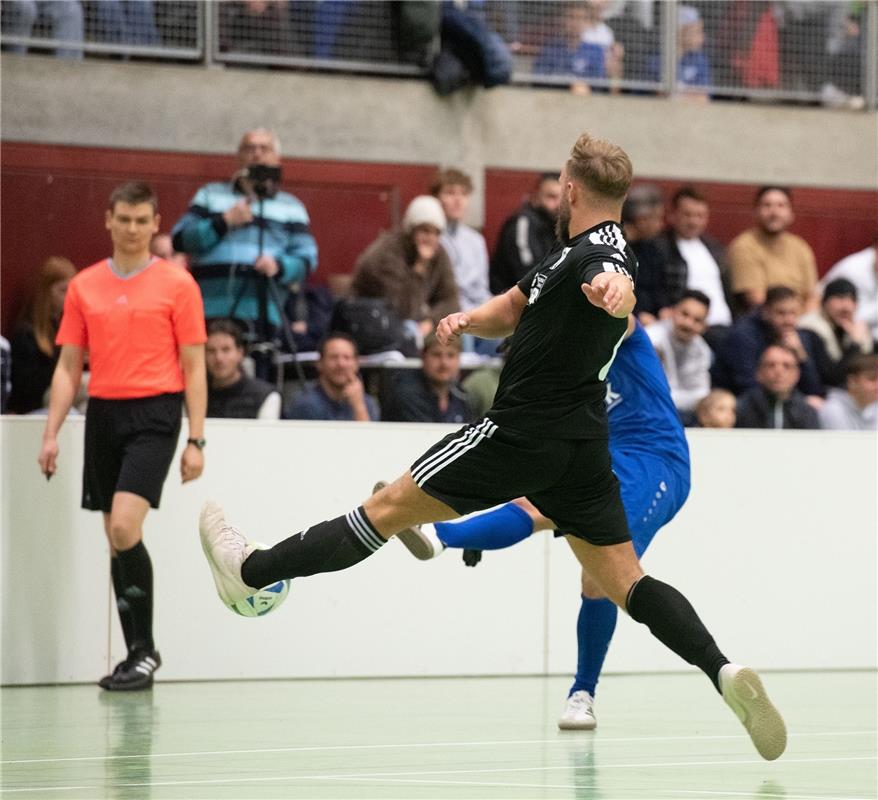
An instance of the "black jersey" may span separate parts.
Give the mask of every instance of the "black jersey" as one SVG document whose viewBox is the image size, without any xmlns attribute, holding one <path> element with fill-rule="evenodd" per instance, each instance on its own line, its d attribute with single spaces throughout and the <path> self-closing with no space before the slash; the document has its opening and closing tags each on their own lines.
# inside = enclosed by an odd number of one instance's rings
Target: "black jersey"
<svg viewBox="0 0 878 800">
<path fill-rule="evenodd" d="M 604 271 L 618 272 L 634 280 L 637 263 L 617 224 L 608 220 L 587 230 L 564 244 L 560 243 L 518 283 L 518 287 L 529 299 L 513 335 L 494 403 L 486 415 L 498 426 L 557 439 L 587 439 L 608 437 L 608 430 L 604 399 L 604 379 L 617 349 L 627 329 L 627 320 L 615 318 L 590 303 L 580 286 Z"/>
</svg>

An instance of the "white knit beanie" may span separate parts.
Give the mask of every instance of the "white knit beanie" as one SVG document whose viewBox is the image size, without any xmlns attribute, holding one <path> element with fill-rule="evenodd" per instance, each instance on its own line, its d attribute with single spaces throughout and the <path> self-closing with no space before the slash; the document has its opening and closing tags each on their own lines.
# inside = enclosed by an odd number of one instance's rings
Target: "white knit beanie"
<svg viewBox="0 0 878 800">
<path fill-rule="evenodd" d="M 416 227 L 420 225 L 430 225 L 441 231 L 445 231 L 446 223 L 444 212 L 438 199 L 430 195 L 422 195 L 414 198 L 407 207 L 403 219 L 403 228 L 405 233 L 409 233 Z"/>
</svg>

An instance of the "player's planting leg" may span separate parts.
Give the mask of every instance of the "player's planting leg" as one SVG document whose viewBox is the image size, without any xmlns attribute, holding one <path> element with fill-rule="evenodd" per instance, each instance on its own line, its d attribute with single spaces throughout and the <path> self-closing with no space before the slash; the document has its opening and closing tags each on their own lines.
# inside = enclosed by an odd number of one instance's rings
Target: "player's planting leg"
<svg viewBox="0 0 878 800">
<path fill-rule="evenodd" d="M 228 605 L 251 595 L 259 588 L 281 580 L 346 569 L 365 559 L 380 548 L 388 538 L 405 528 L 425 522 L 454 517 L 456 513 L 418 488 L 408 474 L 371 497 L 365 504 L 340 517 L 320 523 L 290 537 L 267 549 L 259 549 L 226 521 L 223 510 L 215 503 L 209 502 L 203 506 L 200 519 L 200 531 L 203 548 L 211 567 L 220 598 Z"/>
<path fill-rule="evenodd" d="M 616 605 L 607 598 L 593 598 L 583 594 L 577 624 L 577 636 L 578 654 L 576 675 L 568 696 L 564 711 L 558 723 L 561 730 L 591 730 L 597 725 L 593 707 L 597 684 L 615 628 L 618 614 Z M 588 585 L 591 593 L 596 594 L 595 587 Z M 586 580 L 584 575 L 583 580 L 584 589 Z"/>
<path fill-rule="evenodd" d="M 631 543 L 599 547 L 573 537 L 567 539 L 582 564 L 615 603 L 626 610 L 634 620 L 646 625 L 655 637 L 686 661 L 703 670 L 745 726 L 758 752 L 768 760 L 777 759 L 786 747 L 786 731 L 783 719 L 768 699 L 761 682 L 753 671 L 729 663 L 687 599 L 673 587 L 642 573 Z"/>
<path fill-rule="evenodd" d="M 690 663 L 699 667 L 711 678 L 727 703 L 745 726 L 758 752 L 767 760 L 774 760 L 784 752 L 786 745 L 786 729 L 782 717 L 770 701 L 758 676 L 753 670 L 729 663 L 719 650 L 713 639 L 685 597 L 672 587 L 645 574 L 631 588 L 628 595 L 627 608 L 632 618 L 647 625 L 652 633 L 661 641 Z"/>
</svg>

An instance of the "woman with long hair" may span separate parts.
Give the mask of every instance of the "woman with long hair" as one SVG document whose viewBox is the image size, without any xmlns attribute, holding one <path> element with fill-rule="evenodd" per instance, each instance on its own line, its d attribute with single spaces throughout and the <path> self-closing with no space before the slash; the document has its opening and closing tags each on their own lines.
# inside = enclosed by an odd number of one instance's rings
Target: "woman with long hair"
<svg viewBox="0 0 878 800">
<path fill-rule="evenodd" d="M 55 337 L 61 318 L 67 286 L 70 280 L 77 272 L 74 266 L 68 259 L 52 255 L 41 266 L 33 295 L 20 320 L 11 340 L 12 360 L 12 387 L 7 410 L 16 413 L 23 414 L 46 407 L 45 395 L 50 385 L 59 350 L 55 344 Z"/>
</svg>

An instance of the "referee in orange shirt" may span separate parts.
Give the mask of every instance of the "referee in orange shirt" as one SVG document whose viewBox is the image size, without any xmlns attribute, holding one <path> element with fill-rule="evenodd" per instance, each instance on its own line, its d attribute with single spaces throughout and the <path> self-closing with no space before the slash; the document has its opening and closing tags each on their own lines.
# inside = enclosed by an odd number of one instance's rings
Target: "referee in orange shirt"
<svg viewBox="0 0 878 800">
<path fill-rule="evenodd" d="M 113 255 L 83 270 L 70 281 L 56 343 L 62 347 L 52 382 L 49 409 L 38 464 L 48 480 L 55 472 L 58 453 L 57 434 L 68 413 L 80 383 L 86 352 L 90 366 L 89 401 L 86 415 L 82 507 L 103 512 L 104 528 L 110 545 L 112 578 L 128 656 L 98 683 L 106 690 L 137 690 L 152 687 L 154 671 L 162 664 L 152 633 L 153 581 L 151 560 L 143 542 L 142 524 L 150 507 L 156 508 L 178 443 L 184 401 L 187 409 L 189 437 L 179 464 L 183 483 L 199 478 L 203 470 L 204 424 L 207 394 L 204 347 L 206 336 L 202 299 L 196 283 L 187 270 L 151 255 L 148 246 L 160 223 L 156 196 L 147 184 L 132 181 L 116 188 L 110 196 L 105 224 L 113 242 Z"/>
</svg>

